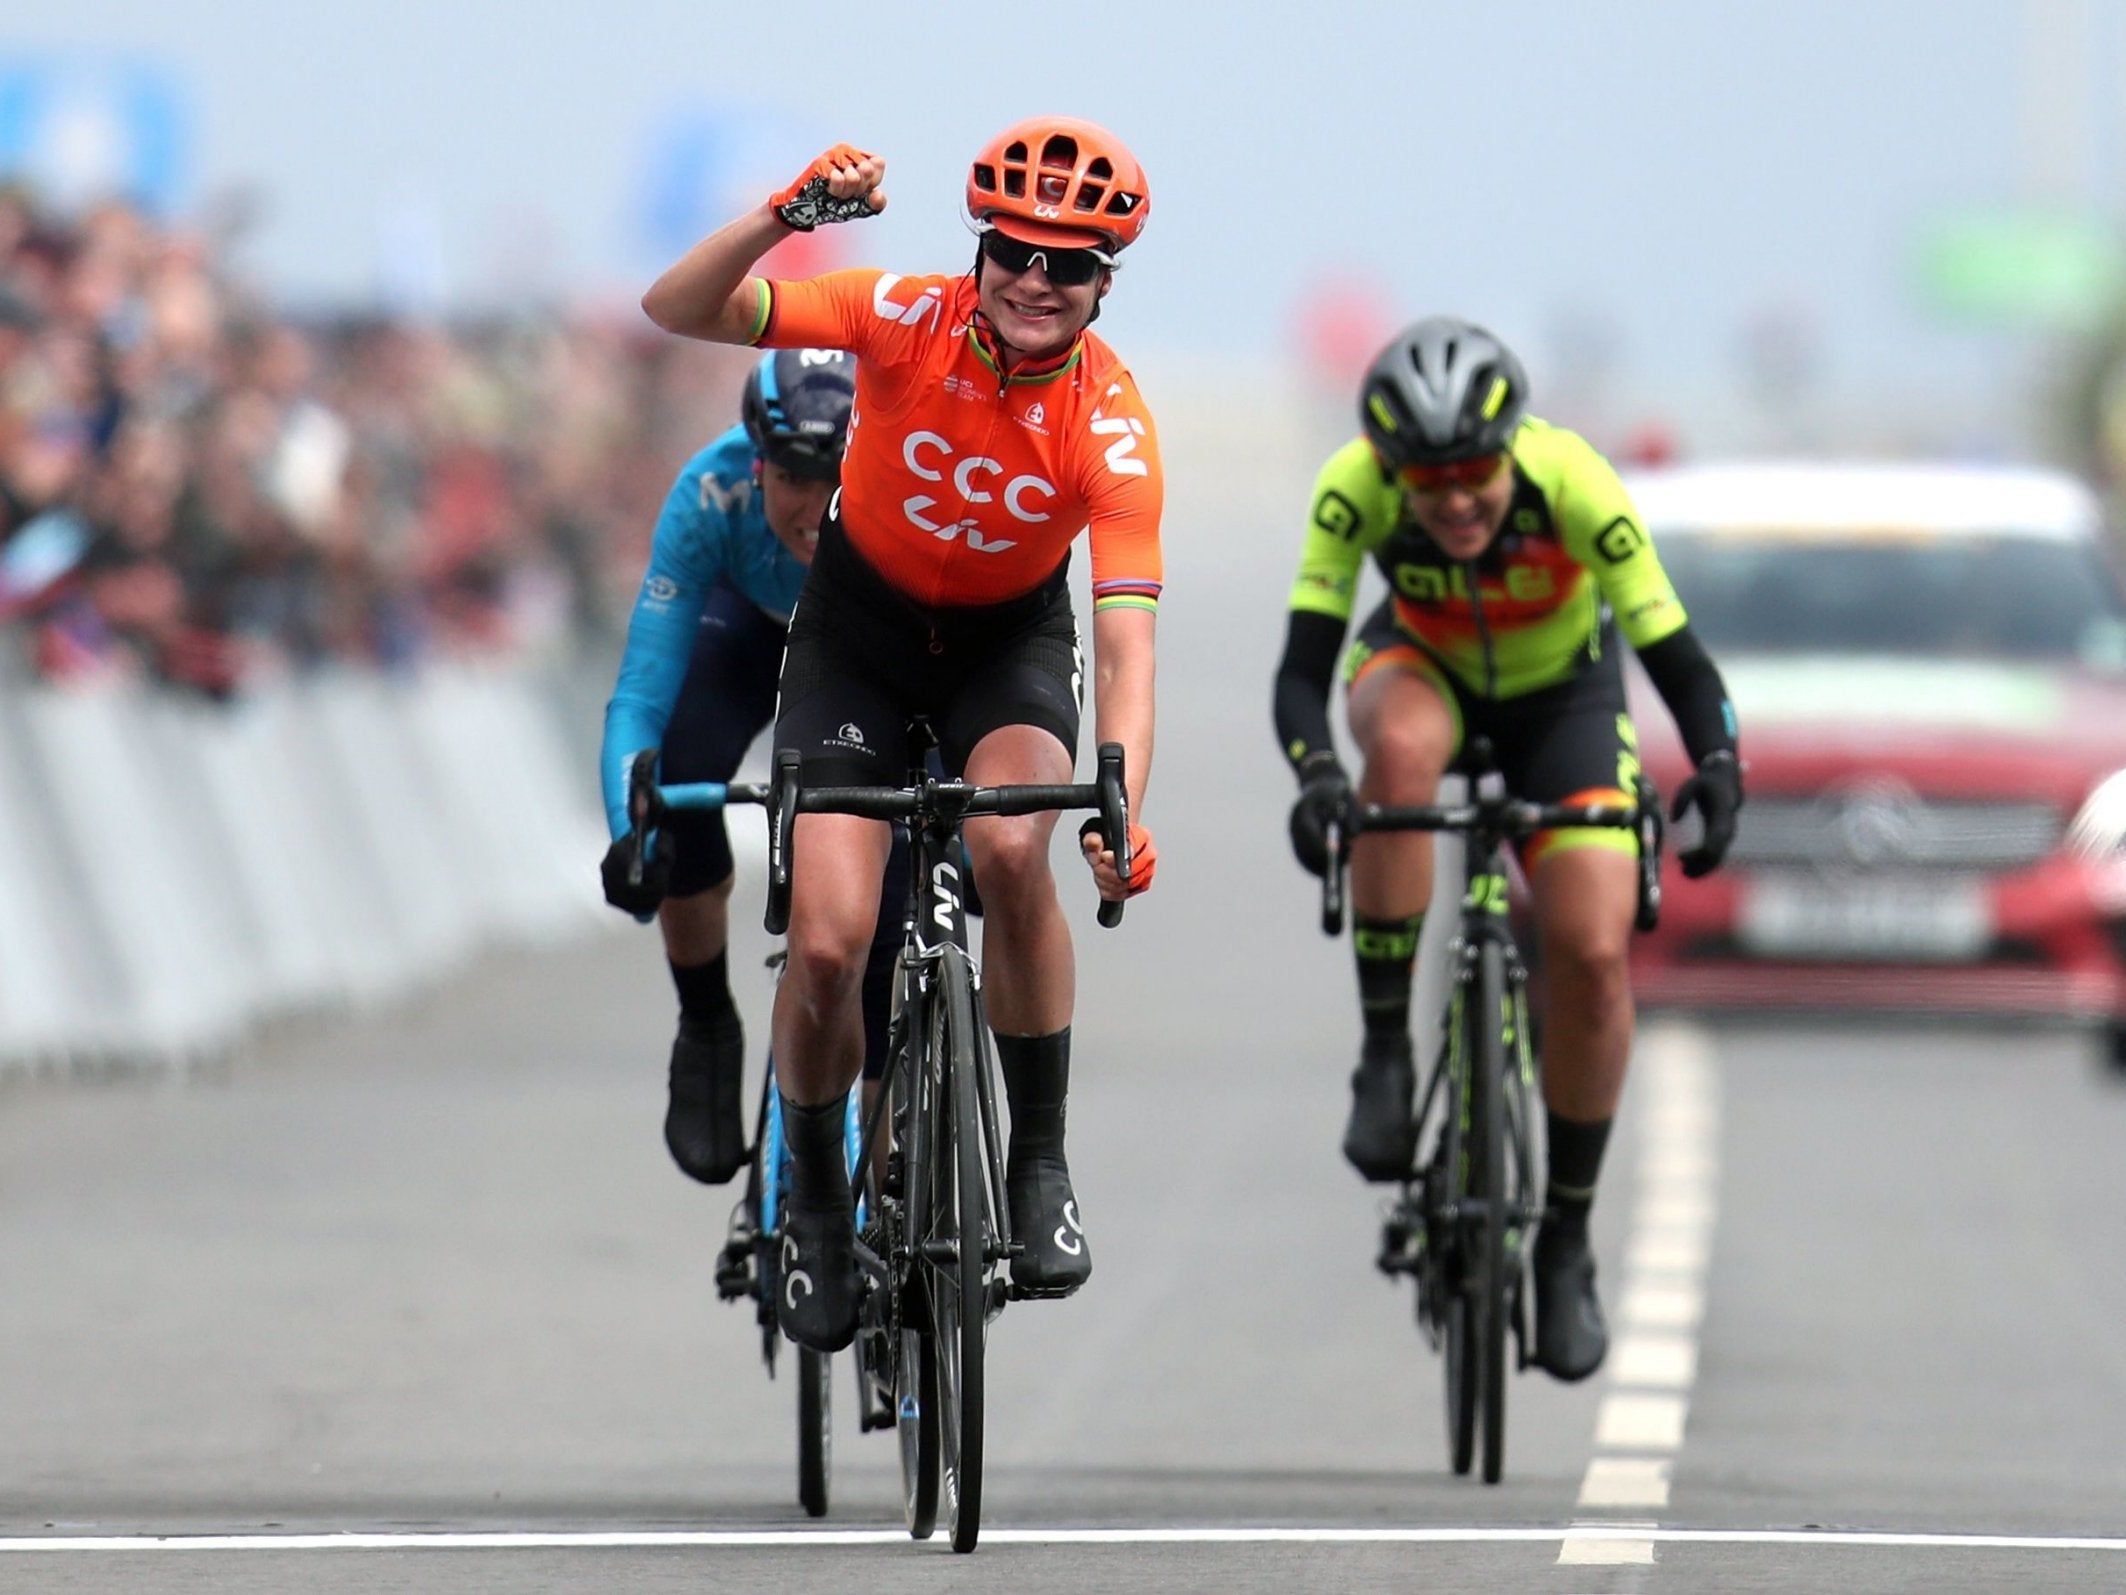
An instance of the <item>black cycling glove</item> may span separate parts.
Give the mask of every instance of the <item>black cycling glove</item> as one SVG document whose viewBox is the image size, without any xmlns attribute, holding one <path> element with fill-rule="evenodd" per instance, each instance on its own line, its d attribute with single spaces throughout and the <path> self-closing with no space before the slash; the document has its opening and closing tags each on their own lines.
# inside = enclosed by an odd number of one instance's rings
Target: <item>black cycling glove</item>
<svg viewBox="0 0 2126 1595">
<path fill-rule="evenodd" d="M 644 920 L 655 914 L 668 892 L 676 847 L 669 832 L 659 831 L 645 854 L 640 883 L 631 883 L 628 878 L 631 843 L 627 837 L 611 843 L 601 865 L 601 876 L 605 898 L 614 907 Z"/>
<path fill-rule="evenodd" d="M 1332 821 L 1345 821 L 1353 796 L 1350 780 L 1333 752 L 1319 749 L 1306 757 L 1299 769 L 1301 789 L 1287 822 L 1293 853 L 1304 869 L 1317 876 L 1325 874 L 1329 863 L 1326 830 Z"/>
<path fill-rule="evenodd" d="M 1707 755 L 1677 791 L 1671 810 L 1671 818 L 1679 821 L 1687 810 L 1695 806 L 1702 822 L 1702 837 L 1696 845 L 1678 854 L 1684 876 L 1699 879 L 1720 865 L 1735 836 L 1737 815 L 1744 801 L 1739 762 L 1732 751 L 1721 749 Z"/>
</svg>

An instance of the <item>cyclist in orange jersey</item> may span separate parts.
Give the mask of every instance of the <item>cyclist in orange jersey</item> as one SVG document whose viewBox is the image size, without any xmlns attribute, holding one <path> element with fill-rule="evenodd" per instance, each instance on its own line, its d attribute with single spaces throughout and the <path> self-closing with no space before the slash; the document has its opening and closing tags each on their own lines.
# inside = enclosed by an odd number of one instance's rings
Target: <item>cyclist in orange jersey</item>
<svg viewBox="0 0 2126 1595">
<path fill-rule="evenodd" d="M 1066 575 L 1071 543 L 1085 530 L 1091 559 L 1096 737 L 1123 744 L 1132 816 L 1140 816 L 1153 745 L 1154 621 L 1163 576 L 1158 532 L 1164 487 L 1152 421 L 1127 369 L 1089 327 L 1150 210 L 1142 166 L 1112 132 L 1075 118 L 1039 117 L 1013 125 L 984 146 L 968 170 L 965 205 L 979 244 L 966 273 L 907 276 L 866 268 L 788 282 L 753 275 L 755 263 L 791 231 L 868 217 L 885 207 L 883 159 L 842 144 L 824 153 L 787 187 L 691 248 L 644 295 L 643 308 L 666 331 L 726 343 L 845 349 L 858 355 L 857 394 L 842 478 L 789 629 L 775 746 L 799 750 L 808 784 L 899 784 L 909 767 L 908 717 L 929 717 L 949 767 L 980 786 L 1072 779 L 1084 675 Z M 829 1351 L 855 1333 L 857 1286 L 839 1103 L 861 1067 L 860 986 L 890 837 L 883 822 L 810 813 L 798 818 L 787 966 L 772 1021 L 785 1125 L 795 1161 L 782 1325 L 792 1339 Z M 1091 1269 L 1063 1147 L 1075 976 L 1072 939 L 1048 862 L 1053 814 L 969 821 L 965 836 L 985 905 L 984 991 L 1011 1110 L 1006 1193 L 1015 1238 L 1014 1284 L 1023 1294 L 1068 1295 Z M 1080 838 L 1101 896 L 1121 899 L 1150 885 L 1156 858 L 1149 834 L 1132 818 L 1132 876 L 1123 881 L 1095 823 Z"/>
</svg>

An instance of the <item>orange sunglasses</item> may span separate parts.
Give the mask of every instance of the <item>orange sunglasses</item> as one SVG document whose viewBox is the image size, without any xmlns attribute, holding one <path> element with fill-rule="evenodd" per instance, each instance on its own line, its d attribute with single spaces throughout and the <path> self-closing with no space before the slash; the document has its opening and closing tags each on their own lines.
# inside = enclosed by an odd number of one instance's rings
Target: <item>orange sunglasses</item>
<svg viewBox="0 0 2126 1595">
<path fill-rule="evenodd" d="M 1509 458 L 1504 450 L 1472 458 L 1432 465 L 1412 465 L 1401 467 L 1397 477 L 1407 487 L 1423 493 L 1440 493 L 1455 489 L 1476 489 L 1493 482 Z"/>
</svg>

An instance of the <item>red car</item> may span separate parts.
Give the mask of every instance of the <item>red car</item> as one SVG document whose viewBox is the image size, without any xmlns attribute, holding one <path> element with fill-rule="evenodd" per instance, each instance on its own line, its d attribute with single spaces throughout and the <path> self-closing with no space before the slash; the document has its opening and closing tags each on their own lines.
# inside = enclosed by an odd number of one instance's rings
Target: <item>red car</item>
<svg viewBox="0 0 2126 1595">
<path fill-rule="evenodd" d="M 1699 882 L 1684 881 L 1669 855 L 1661 927 L 1636 941 L 1635 984 L 1647 1006 L 1891 1009 L 2063 1016 L 2102 1025 L 2114 1062 L 2126 1063 L 2126 593 L 2097 501 L 2071 477 L 2032 469 L 1791 464 L 1684 467 L 1637 475 L 1628 484 L 1698 633 L 1722 669 L 1741 722 L 1747 799 L 1725 868 Z M 1668 718 L 1642 677 L 1632 682 L 1648 773 L 1670 794 L 1689 771 Z"/>
</svg>

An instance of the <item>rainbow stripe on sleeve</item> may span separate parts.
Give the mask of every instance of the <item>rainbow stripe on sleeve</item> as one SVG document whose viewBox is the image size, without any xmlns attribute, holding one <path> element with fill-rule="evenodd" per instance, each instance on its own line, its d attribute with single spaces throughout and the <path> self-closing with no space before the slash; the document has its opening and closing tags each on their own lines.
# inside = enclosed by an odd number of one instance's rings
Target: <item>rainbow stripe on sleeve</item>
<svg viewBox="0 0 2126 1595">
<path fill-rule="evenodd" d="M 1163 586 L 1160 582 L 1137 579 L 1122 579 L 1093 583 L 1093 608 L 1096 613 L 1104 609 L 1128 607 L 1156 612 Z"/>
</svg>

